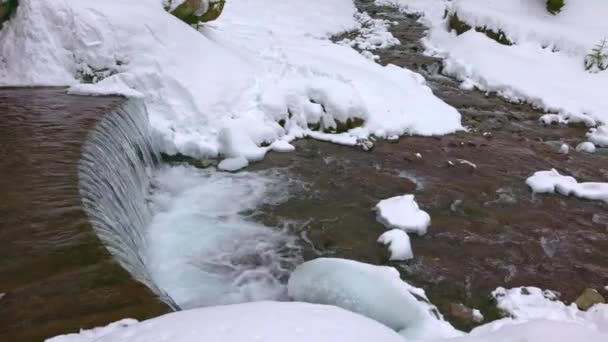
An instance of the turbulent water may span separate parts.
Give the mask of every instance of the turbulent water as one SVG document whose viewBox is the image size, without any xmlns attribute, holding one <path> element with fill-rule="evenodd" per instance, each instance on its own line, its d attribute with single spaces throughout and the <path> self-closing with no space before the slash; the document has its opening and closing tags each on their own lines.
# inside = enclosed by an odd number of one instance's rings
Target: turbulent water
<svg viewBox="0 0 608 342">
<path fill-rule="evenodd" d="M 285 282 L 290 270 L 299 262 L 299 250 L 293 238 L 286 232 L 261 225 L 247 219 L 245 212 L 251 212 L 261 204 L 271 204 L 286 197 L 287 180 L 279 172 L 243 173 L 236 174 L 220 173 L 212 169 L 202 170 L 186 165 L 162 165 L 160 154 L 150 131 L 144 104 L 132 100 L 106 116 L 92 132 L 84 146 L 80 166 L 80 191 L 84 207 L 99 237 L 114 256 L 135 278 L 148 286 L 164 301 L 175 309 L 209 305 L 244 302 L 254 300 L 279 300 L 285 297 Z"/>
</svg>

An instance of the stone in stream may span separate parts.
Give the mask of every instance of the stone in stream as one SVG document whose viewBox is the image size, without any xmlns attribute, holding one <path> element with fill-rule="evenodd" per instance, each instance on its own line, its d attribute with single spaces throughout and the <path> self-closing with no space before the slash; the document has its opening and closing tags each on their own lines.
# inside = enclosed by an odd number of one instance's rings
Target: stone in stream
<svg viewBox="0 0 608 342">
<path fill-rule="evenodd" d="M 583 310 L 587 310 L 596 304 L 602 304 L 606 302 L 604 297 L 600 294 L 595 289 L 587 288 L 582 293 L 576 300 L 575 303 L 579 309 Z"/>
<path fill-rule="evenodd" d="M 449 308 L 448 314 L 451 319 L 459 322 L 463 324 L 471 324 L 475 322 L 475 317 L 473 309 L 470 308 L 461 303 L 450 303 Z"/>
<path fill-rule="evenodd" d="M 0 293 L 0 300 L 4 298 L 3 297 L 7 294 L 5 293 Z"/>
</svg>

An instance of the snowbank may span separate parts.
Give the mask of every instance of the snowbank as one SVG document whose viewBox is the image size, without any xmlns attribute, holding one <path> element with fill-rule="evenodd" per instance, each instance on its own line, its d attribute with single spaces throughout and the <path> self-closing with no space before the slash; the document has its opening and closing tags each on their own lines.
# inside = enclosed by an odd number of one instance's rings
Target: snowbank
<svg viewBox="0 0 608 342">
<path fill-rule="evenodd" d="M 413 195 L 404 195 L 383 200 L 378 203 L 375 208 L 377 215 L 377 219 L 386 226 L 390 228 L 398 228 L 410 233 L 416 233 L 419 235 L 425 235 L 430 224 L 431 220 L 429 214 L 420 209 Z"/>
<path fill-rule="evenodd" d="M 302 303 L 259 302 L 198 309 L 173 313 L 139 323 L 132 320 L 120 322 L 105 328 L 83 331 L 78 334 L 60 336 L 47 340 L 47 342 L 131 342 L 137 341 L 156 342 L 239 342 L 253 341 L 276 342 L 335 342 L 339 341 L 358 342 L 380 341 L 385 342 L 403 342 L 402 338 L 391 330 L 372 320 L 336 307 Z"/>
<path fill-rule="evenodd" d="M 305 263 L 297 267 L 290 277 L 288 284 L 288 293 L 294 300 L 320 304 L 334 305 L 363 315 L 382 323 L 398 332 L 407 339 L 425 339 L 458 336 L 458 332 L 440 317 L 434 306 L 430 305 L 423 291 L 413 287 L 400 279 L 399 272 L 391 267 L 371 265 L 344 259 L 320 258 Z"/>
<path fill-rule="evenodd" d="M 403 230 L 399 229 L 394 229 L 384 233 L 378 238 L 377 242 L 389 246 L 390 256 L 390 260 L 397 261 L 401 261 L 414 258 L 414 257 L 409 237 Z"/>
<path fill-rule="evenodd" d="M 526 180 L 526 184 L 536 193 L 558 193 L 566 196 L 573 195 L 580 198 L 591 200 L 600 200 L 608 203 L 608 183 L 602 182 L 590 182 L 578 183 L 576 179 L 570 176 L 562 176 L 557 170 L 553 169 L 549 171 L 539 171 L 537 172 Z"/>
<path fill-rule="evenodd" d="M 445 134 L 462 128 L 458 112 L 434 96 L 419 75 L 394 66 L 383 67 L 368 60 L 349 47 L 332 43 L 327 37 L 361 27 L 356 18 L 357 12 L 352 0 L 282 0 L 228 1 L 221 18 L 197 31 L 165 11 L 160 0 L 22 0 L 15 16 L 0 32 L 0 85 L 68 85 L 72 94 L 121 94 L 144 97 L 151 121 L 166 153 L 179 153 L 197 158 L 206 156 L 245 157 L 250 161 L 261 159 L 270 148 L 263 147 L 281 138 L 287 142 L 299 137 L 310 136 L 332 140 L 325 132 L 351 130 L 336 141 L 350 142 L 370 134 L 381 136 L 408 133 L 426 135 Z M 366 32 L 366 41 L 373 45 L 387 39 L 387 34 Z"/>
<path fill-rule="evenodd" d="M 423 22 L 432 28 L 424 41 L 428 53 L 445 59 L 443 72 L 481 90 L 492 91 L 514 101 L 524 100 L 545 110 L 558 113 L 564 122 L 608 122 L 608 102 L 604 100 L 608 82 L 608 72 L 590 73 L 585 70 L 585 57 L 608 33 L 608 21 L 604 19 L 608 10 L 608 2 L 603 0 L 567 1 L 563 10 L 555 16 L 548 13 L 545 7 L 545 1 L 515 0 L 508 1 L 498 0 L 479 1 L 475 0 L 377 0 L 378 3 L 400 7 L 403 11 L 424 13 Z M 513 46 L 502 45 L 489 38 L 485 34 L 471 30 L 458 36 L 453 32 L 447 32 L 447 20 L 444 16 L 446 10 L 451 14 L 457 13 L 459 19 L 471 26 L 504 33 Z"/>
</svg>

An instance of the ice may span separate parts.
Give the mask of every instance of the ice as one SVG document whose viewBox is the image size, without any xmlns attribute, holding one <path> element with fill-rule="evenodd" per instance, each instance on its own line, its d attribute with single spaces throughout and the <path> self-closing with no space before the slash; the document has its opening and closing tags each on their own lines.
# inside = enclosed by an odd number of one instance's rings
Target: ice
<svg viewBox="0 0 608 342">
<path fill-rule="evenodd" d="M 420 75 L 396 66 L 382 66 L 367 59 L 348 46 L 331 43 L 330 36 L 363 28 L 353 0 L 269 0 L 227 1 L 223 15 L 216 21 L 197 30 L 174 17 L 163 9 L 161 0 L 21 0 L 16 16 L 0 30 L 0 85 L 40 85 L 69 86 L 71 93 L 96 95 L 119 94 L 142 97 L 149 112 L 150 121 L 165 153 L 185 155 L 196 158 L 215 157 L 230 158 L 243 156 L 250 161 L 261 159 L 270 149 L 265 147 L 276 141 L 308 137 L 353 145 L 359 138 L 406 134 L 439 135 L 461 130 L 460 113 L 434 96 Z M 381 30 L 387 23 L 371 20 L 371 26 L 364 29 L 359 42 L 369 48 L 390 42 L 390 33 Z M 365 120 L 363 125 L 336 136 L 308 128 L 317 126 L 327 131 L 356 118 Z"/>
<path fill-rule="evenodd" d="M 432 219 L 425 211 L 419 209 L 418 205 L 414 198 L 414 195 L 404 195 L 383 200 L 378 203 L 375 208 L 378 220 L 389 228 L 396 228 L 401 229 L 409 233 L 416 233 L 419 235 L 425 235 Z"/>
<path fill-rule="evenodd" d="M 395 330 L 408 339 L 418 339 L 456 336 L 460 334 L 440 317 L 433 306 L 427 302 L 423 291 L 415 288 L 402 281 L 397 270 L 391 267 L 372 265 L 344 259 L 320 258 L 305 263 L 297 267 L 290 277 L 288 284 L 288 292 L 290 297 L 297 301 L 333 305 L 358 313 L 373 319 Z"/>
<path fill-rule="evenodd" d="M 574 178 L 570 176 L 562 176 L 557 170 L 553 169 L 549 171 L 540 171 L 536 172 L 526 180 L 526 184 L 536 193 L 558 193 L 567 196 L 572 195 L 581 198 L 591 200 L 600 200 L 608 203 L 608 183 L 602 182 L 588 182 L 580 183 Z"/>
<path fill-rule="evenodd" d="M 234 303 L 256 300 L 276 300 L 285 298 L 287 276 L 300 260 L 300 253 L 294 237 L 280 229 L 266 226 L 252 222 L 245 213 L 254 211 L 259 205 L 278 203 L 286 198 L 289 182 L 281 173 L 273 172 L 254 173 L 242 171 L 238 173 L 215 172 L 212 168 L 204 170 L 181 166 L 162 169 L 154 180 L 154 190 L 150 199 L 154 215 L 147 231 L 146 265 L 150 269 L 154 282 L 167 293 L 182 308 Z"/>
<path fill-rule="evenodd" d="M 410 242 L 409 236 L 403 230 L 399 229 L 394 229 L 384 233 L 378 238 L 377 242 L 389 246 L 390 256 L 390 260 L 395 261 L 401 261 L 411 259 L 414 257 Z"/>
<path fill-rule="evenodd" d="M 47 340 L 47 342 L 133 342 L 137 341 L 156 342 L 241 342 L 253 341 L 276 342 L 348 342 L 368 342 L 372 341 L 393 342 L 404 342 L 400 336 L 386 327 L 372 320 L 336 307 L 292 302 L 285 303 L 277 302 L 258 302 L 251 303 L 212 307 L 176 312 L 138 323 L 129 321 L 106 328 L 80 331 L 80 333 L 60 336 Z"/>
<path fill-rule="evenodd" d="M 557 151 L 561 154 L 567 154 L 569 153 L 569 149 L 570 149 L 569 145 L 565 144 L 562 144 L 560 147 L 559 151 Z M 577 149 L 578 151 L 578 146 Z"/>
<path fill-rule="evenodd" d="M 576 150 L 580 152 L 591 153 L 589 154 L 595 153 L 596 149 L 595 145 L 593 143 L 589 142 L 583 142 L 578 145 L 577 144 Z"/>
<path fill-rule="evenodd" d="M 240 157 L 229 158 L 222 160 L 218 165 L 218 169 L 225 171 L 231 171 L 231 172 L 239 170 L 244 168 L 248 166 L 249 165 L 249 161 L 244 157 L 242 156 L 238 156 Z"/>
</svg>

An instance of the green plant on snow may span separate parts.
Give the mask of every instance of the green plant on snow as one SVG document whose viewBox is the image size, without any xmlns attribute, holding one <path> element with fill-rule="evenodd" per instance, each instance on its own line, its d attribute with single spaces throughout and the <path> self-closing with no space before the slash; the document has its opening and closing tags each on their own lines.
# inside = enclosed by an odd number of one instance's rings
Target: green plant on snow
<svg viewBox="0 0 608 342">
<path fill-rule="evenodd" d="M 547 10 L 552 14 L 555 15 L 559 13 L 562 9 L 565 4 L 565 0 L 547 0 L 546 5 Z"/>
<path fill-rule="evenodd" d="M 585 59 L 585 69 L 590 72 L 595 72 L 604 71 L 608 69 L 608 39 L 605 38 L 593 48 L 590 54 L 587 55 Z"/>
</svg>

